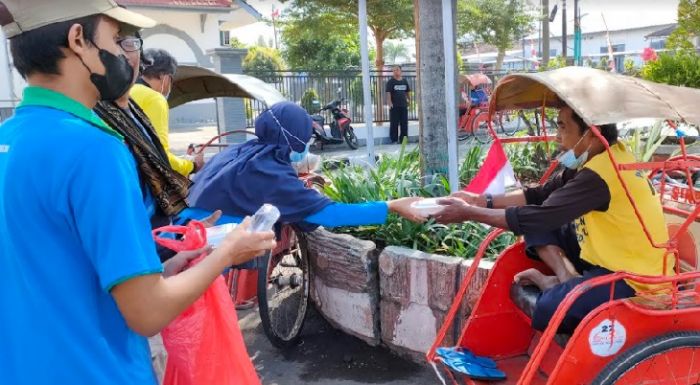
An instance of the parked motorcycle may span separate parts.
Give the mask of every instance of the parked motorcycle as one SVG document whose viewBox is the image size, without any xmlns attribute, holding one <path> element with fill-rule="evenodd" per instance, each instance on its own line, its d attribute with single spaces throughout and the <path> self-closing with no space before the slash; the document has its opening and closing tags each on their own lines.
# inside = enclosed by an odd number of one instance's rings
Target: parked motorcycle
<svg viewBox="0 0 700 385">
<path fill-rule="evenodd" d="M 311 115 L 313 123 L 313 138 L 315 138 L 315 143 L 320 143 L 322 146 L 326 144 L 339 144 L 345 141 L 351 149 L 357 149 L 359 146 L 358 140 L 351 125 L 352 120 L 347 109 L 341 106 L 347 101 L 341 97 L 342 88 L 339 88 L 337 92 L 339 96 L 321 109 L 319 101 L 314 101 L 312 105 L 320 107 L 315 114 Z M 329 125 L 331 136 L 327 134 L 325 128 L 325 117 L 320 114 L 324 111 L 330 111 L 333 118 Z"/>
</svg>

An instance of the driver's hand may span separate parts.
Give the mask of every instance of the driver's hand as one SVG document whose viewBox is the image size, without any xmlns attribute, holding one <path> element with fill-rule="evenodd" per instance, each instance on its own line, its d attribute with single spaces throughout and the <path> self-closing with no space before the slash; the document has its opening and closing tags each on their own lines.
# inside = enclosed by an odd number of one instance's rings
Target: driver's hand
<svg viewBox="0 0 700 385">
<path fill-rule="evenodd" d="M 470 205 L 485 208 L 486 206 L 486 198 L 482 195 L 464 191 L 457 191 L 459 192 L 451 193 L 450 197 L 461 199 L 461 200 Z"/>
</svg>

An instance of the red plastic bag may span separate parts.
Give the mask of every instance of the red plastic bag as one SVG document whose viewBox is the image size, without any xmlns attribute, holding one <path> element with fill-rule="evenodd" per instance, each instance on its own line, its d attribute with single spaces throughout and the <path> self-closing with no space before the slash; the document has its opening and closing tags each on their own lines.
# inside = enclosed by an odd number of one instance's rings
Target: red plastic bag
<svg viewBox="0 0 700 385">
<path fill-rule="evenodd" d="M 164 383 L 166 385 L 260 385 L 259 380 L 247 351 L 238 323 L 237 316 L 223 276 L 219 276 L 199 299 L 169 324 L 161 333 L 168 355 Z M 206 245 L 206 231 L 201 223 L 193 221 L 186 226 L 167 226 L 154 230 L 153 234 L 158 243 L 175 251 L 196 250 Z M 181 240 L 165 239 L 157 237 L 162 232 L 174 233 L 185 235 Z"/>
</svg>

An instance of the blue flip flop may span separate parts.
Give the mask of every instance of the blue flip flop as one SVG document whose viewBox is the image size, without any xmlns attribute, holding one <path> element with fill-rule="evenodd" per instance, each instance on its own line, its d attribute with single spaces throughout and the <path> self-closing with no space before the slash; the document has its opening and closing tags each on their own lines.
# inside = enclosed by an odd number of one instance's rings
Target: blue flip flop
<svg viewBox="0 0 700 385">
<path fill-rule="evenodd" d="M 497 369 L 497 363 L 492 359 L 487 357 L 477 356 L 467 349 L 460 347 L 441 347 L 436 350 L 437 355 L 443 358 L 458 358 L 468 362 L 474 363 L 483 367 L 488 368 Z"/>
<path fill-rule="evenodd" d="M 467 362 L 460 359 L 452 358 L 443 359 L 443 362 L 453 371 L 466 375 L 472 379 L 484 381 L 501 381 L 506 379 L 506 374 L 502 371 L 498 369 L 484 367 L 472 362 Z"/>
</svg>

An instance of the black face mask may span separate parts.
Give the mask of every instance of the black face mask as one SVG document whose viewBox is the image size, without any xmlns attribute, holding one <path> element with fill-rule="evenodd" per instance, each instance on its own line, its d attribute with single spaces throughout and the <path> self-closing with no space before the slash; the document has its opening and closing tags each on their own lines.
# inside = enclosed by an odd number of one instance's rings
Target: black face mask
<svg viewBox="0 0 700 385">
<path fill-rule="evenodd" d="M 99 50 L 99 58 L 105 68 L 105 74 L 103 75 L 93 73 L 80 57 L 80 60 L 90 73 L 90 79 L 97 89 L 100 95 L 100 100 L 105 101 L 113 101 L 119 98 L 126 93 L 132 84 L 133 76 L 133 70 L 124 54 L 117 56 L 99 47 L 93 43 Z"/>
</svg>

